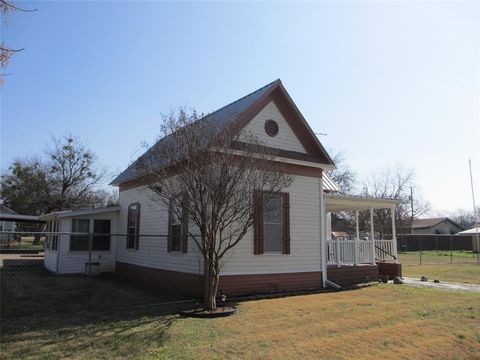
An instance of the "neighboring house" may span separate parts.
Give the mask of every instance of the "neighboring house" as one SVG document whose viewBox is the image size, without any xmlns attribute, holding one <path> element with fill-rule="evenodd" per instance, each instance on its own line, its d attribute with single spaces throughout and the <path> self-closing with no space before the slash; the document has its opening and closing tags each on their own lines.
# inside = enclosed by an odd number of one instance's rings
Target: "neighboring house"
<svg viewBox="0 0 480 360">
<path fill-rule="evenodd" d="M 458 233 L 458 235 L 472 236 L 472 248 L 473 252 L 478 253 L 480 248 L 480 224 L 476 224 L 476 226 L 470 229 L 465 230 Z"/>
<path fill-rule="evenodd" d="M 17 215 L 17 213 L 6 206 L 3 202 L 3 200 L 0 200 L 0 213 L 2 217 L 2 219 L 0 222 L 0 232 L 14 232 L 16 228 L 16 222 L 12 220 L 11 220 L 7 217 L 5 218 L 2 216 L 7 215 L 5 216 L 13 215 Z M 6 243 L 12 240 L 13 238 L 11 234 L 7 234 L 1 233 L 0 236 L 0 242 L 1 244 Z"/>
<path fill-rule="evenodd" d="M 331 281 L 344 285 L 378 279 L 379 272 L 391 275 L 401 275 L 401 265 L 391 256 L 396 256 L 396 241 L 392 239 L 361 239 L 357 226 L 357 236 L 351 240 L 331 239 L 330 213 L 340 211 L 356 212 L 367 210 L 373 216 L 373 209 L 384 208 L 394 211 L 397 202 L 392 200 L 372 199 L 338 195 L 338 187 L 325 173 L 334 168 L 333 162 L 279 80 L 277 80 L 246 96 L 208 115 L 221 129 L 231 125 L 254 134 L 266 145 L 277 150 L 278 155 L 275 160 L 286 164 L 285 170 L 294 176 L 294 181 L 284 192 L 278 203 L 284 214 L 281 225 L 284 231 L 269 237 L 278 251 L 258 251 L 258 242 L 266 240 L 255 236 L 253 229 L 231 250 L 221 269 L 219 292 L 227 295 L 267 291 L 309 289 L 326 287 Z M 76 212 L 51 214 L 44 218 L 61 223 L 49 225 L 52 230 L 94 232 L 94 219 L 110 219 L 110 231 L 120 235 L 111 237 L 108 254 L 95 252 L 91 263 L 99 263 L 102 269 L 110 269 L 119 276 L 195 295 L 201 294 L 203 261 L 193 240 L 177 235 L 181 222 L 165 205 L 153 200 L 154 195 L 137 181 L 131 166 L 111 182 L 119 188 L 119 209 L 101 213 Z M 70 244 L 52 246 L 55 242 L 49 240 L 50 248 L 46 253 L 45 264 L 50 270 L 60 273 L 85 271 L 88 253 L 83 253 L 88 236 L 84 236 L 82 250 L 72 248 L 72 242 L 79 244 L 78 235 L 70 235 Z M 90 219 L 89 225 L 78 223 L 82 219 Z M 62 265 L 78 261 L 74 267 Z M 375 234 L 373 222 L 369 233 Z M 257 223 L 265 230 L 265 223 Z M 278 131 L 271 132 L 272 126 Z"/>
<path fill-rule="evenodd" d="M 440 218 L 435 218 L 415 219 L 411 227 L 411 234 L 455 234 L 462 230 L 462 227 L 447 217 Z"/>
<path fill-rule="evenodd" d="M 5 244 L 9 245 L 14 240 L 20 240 L 20 236 L 19 232 L 24 230 L 27 226 L 44 223 L 38 216 L 28 215 L 21 215 L 12 210 L 5 205 L 1 199 L 0 202 L 0 244 Z"/>
</svg>

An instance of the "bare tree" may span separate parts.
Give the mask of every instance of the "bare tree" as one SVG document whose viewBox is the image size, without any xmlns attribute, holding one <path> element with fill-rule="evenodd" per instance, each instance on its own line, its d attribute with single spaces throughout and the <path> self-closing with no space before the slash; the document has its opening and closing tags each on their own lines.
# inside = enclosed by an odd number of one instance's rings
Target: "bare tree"
<svg viewBox="0 0 480 360">
<path fill-rule="evenodd" d="M 327 171 L 327 175 L 339 186 L 343 194 L 351 194 L 355 190 L 357 178 L 357 174 L 354 172 L 346 161 L 344 153 L 341 152 L 329 151 L 331 157 L 334 163 L 335 163 L 336 169 L 331 170 Z"/>
<path fill-rule="evenodd" d="M 108 195 L 96 190 L 99 185 L 105 180 L 106 170 L 99 170 L 95 167 L 96 155 L 89 149 L 77 138 L 70 134 L 59 138 L 52 138 L 53 146 L 45 151 L 49 159 L 48 165 L 54 186 L 55 191 L 54 195 L 56 209 L 63 209 L 75 207 L 95 206 L 103 202 Z"/>
<path fill-rule="evenodd" d="M 408 170 L 399 165 L 390 168 L 386 168 L 370 175 L 363 183 L 363 196 L 386 199 L 392 199 L 401 201 L 396 208 L 396 227 L 400 228 L 404 228 L 410 225 L 412 217 L 410 197 L 410 187 L 415 188 L 414 173 L 412 170 Z M 376 209 L 374 212 L 374 221 L 377 228 L 382 234 L 392 234 L 391 217 L 389 209 Z M 415 196 L 413 203 L 413 219 L 426 213 L 430 207 L 429 203 L 419 196 Z M 361 226 L 365 226 L 368 220 L 367 214 L 362 214 L 360 221 Z"/>
<path fill-rule="evenodd" d="M 327 171 L 327 175 L 340 187 L 342 194 L 350 194 L 354 193 L 357 183 L 357 174 L 351 168 L 347 162 L 344 153 L 335 151 L 330 149 L 329 153 L 337 169 Z M 355 220 L 351 212 L 341 211 L 343 212 L 335 212 L 331 214 L 331 219 L 332 229 L 335 231 L 345 231 L 350 232 L 355 230 Z"/>
<path fill-rule="evenodd" d="M 183 229 L 194 242 L 203 257 L 204 279 L 203 289 L 205 310 L 216 309 L 216 300 L 220 273 L 226 254 L 244 238 L 254 221 L 255 199 L 259 189 L 273 195 L 290 185 L 293 179 L 284 172 L 283 164 L 274 161 L 275 154 L 268 152 L 255 137 L 245 134 L 249 140 L 241 142 L 234 128 L 223 128 L 217 124 L 214 114 L 203 118 L 194 111 L 189 112 L 182 109 L 162 116 L 161 139 L 138 160 L 134 167 L 135 172 L 142 184 L 154 192 L 154 199 L 166 205 L 180 219 L 188 218 L 193 227 L 183 225 Z"/>
</svg>

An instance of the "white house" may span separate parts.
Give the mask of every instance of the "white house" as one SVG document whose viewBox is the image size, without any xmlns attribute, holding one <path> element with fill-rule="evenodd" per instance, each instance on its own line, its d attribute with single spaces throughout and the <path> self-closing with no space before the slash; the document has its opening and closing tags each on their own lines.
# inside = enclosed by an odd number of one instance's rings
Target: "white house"
<svg viewBox="0 0 480 360">
<path fill-rule="evenodd" d="M 321 288 L 332 282 L 344 285 L 378 279 L 380 273 L 399 276 L 402 270 L 397 260 L 395 233 L 392 239 L 360 239 L 359 230 L 353 239 L 330 240 L 330 213 L 338 211 L 370 211 L 372 220 L 374 208 L 387 208 L 393 211 L 397 202 L 391 200 L 369 199 L 336 195 L 339 189 L 325 173 L 335 165 L 294 103 L 280 81 L 276 80 L 256 91 L 208 115 L 220 128 L 235 124 L 239 132 L 247 131 L 255 135 L 267 146 L 276 149 L 278 154 L 275 161 L 281 161 L 294 180 L 278 201 L 286 216 L 282 216 L 282 229 L 288 229 L 288 241 L 285 241 L 285 233 L 268 233 L 269 243 L 265 243 L 265 236 L 258 240 L 252 229 L 238 245 L 232 249 L 222 267 L 219 291 L 228 294 L 235 294 L 270 291 Z M 111 237 L 109 250 L 94 251 L 91 262 L 100 264 L 101 271 L 113 271 L 119 276 L 192 294 L 200 293 L 202 273 L 202 259 L 193 241 L 183 240 L 175 236 L 179 221 L 170 215 L 167 207 L 153 200 L 153 194 L 138 182 L 130 166 L 111 183 L 119 188 L 119 208 L 52 214 L 46 215 L 51 222 L 50 231 L 96 233 L 95 220 L 110 220 L 110 231 L 119 235 Z M 72 243 L 79 244 L 78 234 L 65 236 L 71 239 L 65 248 L 50 245 L 45 258 L 45 267 L 59 273 L 85 272 L 89 251 L 72 249 Z M 265 233 L 269 230 L 263 223 L 258 225 Z M 82 219 L 90 220 L 89 225 L 78 222 Z M 375 234 L 372 221 L 370 234 Z M 54 234 L 49 244 L 54 244 Z M 84 242 L 90 237 L 83 235 Z"/>
</svg>

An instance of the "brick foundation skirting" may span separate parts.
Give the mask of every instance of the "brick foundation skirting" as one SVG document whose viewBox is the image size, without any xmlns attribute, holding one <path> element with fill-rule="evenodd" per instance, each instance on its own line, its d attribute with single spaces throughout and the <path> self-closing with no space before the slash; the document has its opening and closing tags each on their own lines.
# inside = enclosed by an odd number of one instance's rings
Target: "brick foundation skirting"
<svg viewBox="0 0 480 360">
<path fill-rule="evenodd" d="M 329 280 L 343 286 L 349 286 L 357 284 L 364 283 L 372 281 L 378 281 L 379 277 L 379 271 L 377 265 L 367 265 L 345 266 L 338 267 L 333 265 L 327 267 L 327 276 Z"/>
<path fill-rule="evenodd" d="M 388 275 L 389 279 L 393 279 L 396 276 L 402 276 L 402 268 L 400 263 L 399 263 L 378 262 L 377 264 L 379 269 L 379 274 L 382 275 Z"/>
<path fill-rule="evenodd" d="M 323 287 L 321 271 L 308 272 L 267 274 L 225 275 L 220 277 L 219 294 L 225 294 L 229 296 L 234 296 L 259 293 L 319 289 Z M 116 262 L 116 275 L 139 283 L 159 287 L 194 296 L 202 296 L 203 275 L 153 268 L 121 262 Z M 340 285 L 347 286 L 372 281 L 377 281 L 379 277 L 379 269 L 377 265 L 360 265 L 356 266 L 344 266 L 340 267 L 328 266 L 328 279 Z"/>
</svg>

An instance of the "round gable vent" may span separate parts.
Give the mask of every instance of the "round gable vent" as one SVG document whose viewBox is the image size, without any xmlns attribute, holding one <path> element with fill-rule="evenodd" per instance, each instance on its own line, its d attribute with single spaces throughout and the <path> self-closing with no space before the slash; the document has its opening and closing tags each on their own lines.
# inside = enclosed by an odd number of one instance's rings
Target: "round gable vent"
<svg viewBox="0 0 480 360">
<path fill-rule="evenodd" d="M 278 123 L 273 120 L 270 119 L 265 122 L 265 131 L 269 136 L 273 137 L 277 135 L 279 131 Z"/>
</svg>

